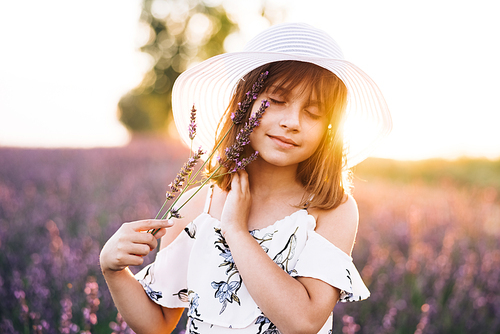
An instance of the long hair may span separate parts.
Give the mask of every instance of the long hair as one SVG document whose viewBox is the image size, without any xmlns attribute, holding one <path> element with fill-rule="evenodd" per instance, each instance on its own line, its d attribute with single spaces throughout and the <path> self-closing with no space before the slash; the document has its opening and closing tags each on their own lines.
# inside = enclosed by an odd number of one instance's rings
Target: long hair
<svg viewBox="0 0 500 334">
<path fill-rule="evenodd" d="M 319 99 L 329 120 L 325 127 L 323 137 L 315 152 L 307 159 L 299 164 L 297 172 L 297 178 L 308 192 L 297 206 L 302 207 L 329 209 L 337 207 L 346 199 L 346 194 L 350 189 L 350 183 L 345 170 L 346 162 L 343 141 L 342 127 L 347 101 L 347 89 L 342 81 L 333 73 L 319 66 L 305 62 L 293 61 L 280 61 L 264 65 L 248 73 L 237 85 L 229 105 L 217 127 L 217 143 L 222 141 L 216 153 L 207 164 L 207 171 L 209 175 L 219 166 L 215 156 L 224 156 L 224 150 L 234 144 L 237 134 L 244 125 L 244 123 L 232 126 L 230 115 L 236 110 L 238 102 L 243 101 L 246 93 L 252 86 L 262 72 L 269 70 L 269 74 L 260 92 L 273 91 L 281 89 L 293 90 L 297 86 L 305 87 L 306 91 L 302 94 L 315 95 Z M 225 191 L 229 191 L 232 178 L 232 174 L 225 174 L 229 169 L 221 166 L 221 175 L 214 178 L 218 186 Z M 252 108 L 252 104 L 245 115 L 245 121 L 249 118 Z M 227 137 L 223 137 L 230 127 L 231 129 Z"/>
</svg>

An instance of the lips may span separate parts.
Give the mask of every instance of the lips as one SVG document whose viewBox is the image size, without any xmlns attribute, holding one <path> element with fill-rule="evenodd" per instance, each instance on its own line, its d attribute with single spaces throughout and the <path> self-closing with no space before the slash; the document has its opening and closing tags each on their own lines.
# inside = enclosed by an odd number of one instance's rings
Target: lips
<svg viewBox="0 0 500 334">
<path fill-rule="evenodd" d="M 296 142 L 289 138 L 281 136 L 273 136 L 269 135 L 270 138 L 278 145 L 285 148 L 295 147 L 299 145 Z"/>
</svg>

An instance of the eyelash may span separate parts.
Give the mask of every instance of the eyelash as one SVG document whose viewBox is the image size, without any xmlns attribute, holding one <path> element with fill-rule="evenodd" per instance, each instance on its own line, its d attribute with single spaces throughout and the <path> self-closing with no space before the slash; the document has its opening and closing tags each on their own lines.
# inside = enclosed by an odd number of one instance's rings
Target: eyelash
<svg viewBox="0 0 500 334">
<path fill-rule="evenodd" d="M 279 105 L 282 105 L 286 102 L 282 101 L 279 101 L 272 98 L 270 98 L 268 99 L 272 102 L 271 103 Z"/>
<path fill-rule="evenodd" d="M 283 105 L 287 102 L 283 101 L 279 101 L 270 97 L 269 98 L 270 102 L 273 104 L 279 105 Z M 306 112 L 310 118 L 314 119 L 315 120 L 319 119 L 322 117 L 319 115 L 317 115 L 306 110 Z"/>
<path fill-rule="evenodd" d="M 317 115 L 308 111 L 306 111 L 309 116 L 310 117 L 315 120 L 317 120 L 321 118 L 321 116 L 319 115 Z"/>
</svg>

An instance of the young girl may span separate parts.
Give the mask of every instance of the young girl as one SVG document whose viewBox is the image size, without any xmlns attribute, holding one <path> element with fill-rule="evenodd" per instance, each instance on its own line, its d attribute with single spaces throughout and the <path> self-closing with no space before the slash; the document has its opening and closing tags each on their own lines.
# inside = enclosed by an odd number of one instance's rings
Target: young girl
<svg viewBox="0 0 500 334">
<path fill-rule="evenodd" d="M 358 210 L 345 178 L 349 168 L 366 158 L 378 141 L 390 131 L 391 121 L 387 107 L 378 88 L 364 72 L 345 60 L 338 45 L 326 33 L 304 24 L 283 24 L 268 29 L 251 40 L 243 52 L 218 55 L 181 74 L 173 89 L 173 110 L 177 128 L 186 141 L 191 107 L 194 102 L 198 108 L 198 132 L 194 142 L 208 148 L 222 140 L 218 153 L 222 157 L 226 148 L 231 146 L 243 124 L 234 126 L 227 137 L 222 137 L 231 124 L 231 115 L 262 73 L 269 72 L 258 95 L 246 115 L 246 119 L 256 112 L 263 99 L 270 103 L 258 127 L 253 130 L 245 157 L 258 150 L 258 158 L 243 170 L 217 177 L 212 185 L 199 191 L 180 211 L 182 218 L 168 221 L 144 220 L 125 224 L 108 240 L 101 253 L 101 267 L 118 310 L 132 329 L 138 333 L 160 333 L 173 331 L 185 307 L 189 308 L 188 333 L 330 333 L 332 328 L 332 310 L 338 301 L 355 301 L 367 298 L 369 293 L 350 258 L 357 230 Z M 160 236 L 162 240 L 155 262 L 133 276 L 127 266 L 143 264 L 143 257 L 156 247 Z M 207 165 L 209 173 L 218 167 L 217 153 Z M 156 237 L 144 231 L 161 228 Z M 194 193 L 193 189 L 185 193 L 184 200 Z"/>
</svg>

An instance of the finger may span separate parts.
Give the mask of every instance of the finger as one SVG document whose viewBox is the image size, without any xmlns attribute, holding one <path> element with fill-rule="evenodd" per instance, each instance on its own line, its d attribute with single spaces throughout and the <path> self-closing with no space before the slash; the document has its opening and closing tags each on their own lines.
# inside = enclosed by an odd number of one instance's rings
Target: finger
<svg viewBox="0 0 500 334">
<path fill-rule="evenodd" d="M 231 190 L 238 191 L 240 190 L 240 186 L 239 173 L 237 172 L 232 174 L 234 175 L 233 176 L 231 182 Z"/>
<path fill-rule="evenodd" d="M 119 259 L 118 263 L 120 267 L 134 266 L 141 265 L 144 261 L 144 260 L 143 256 L 131 254 L 126 254 L 119 258 Z"/>
<path fill-rule="evenodd" d="M 248 192 L 249 188 L 249 183 L 247 171 L 241 170 L 239 172 L 238 170 L 239 176 L 239 181 L 240 187 L 242 192 Z"/>
<path fill-rule="evenodd" d="M 129 254 L 132 255 L 144 256 L 148 255 L 153 248 L 148 244 L 132 244 L 128 250 Z"/>
<path fill-rule="evenodd" d="M 147 219 L 149 220 L 141 220 L 128 223 L 126 223 L 126 225 L 131 227 L 134 231 L 145 231 L 153 229 L 166 228 L 170 227 L 173 225 L 173 221 L 171 220 Z"/>
<path fill-rule="evenodd" d="M 160 238 L 155 235 L 154 236 L 150 233 L 147 233 L 139 232 L 134 234 L 131 241 L 136 244 L 145 244 L 149 246 L 152 249 L 156 248 L 157 244 L 157 239 Z M 161 231 L 165 231 L 165 229 L 163 229 L 159 231 Z M 161 233 L 159 232 L 156 234 Z"/>
<path fill-rule="evenodd" d="M 161 229 L 159 229 L 154 235 L 154 236 L 156 239 L 157 240 L 161 238 L 166 234 L 167 230 L 168 229 L 163 228 Z"/>
</svg>

